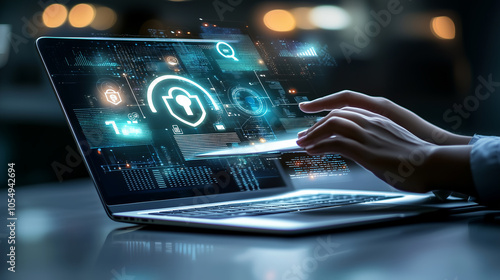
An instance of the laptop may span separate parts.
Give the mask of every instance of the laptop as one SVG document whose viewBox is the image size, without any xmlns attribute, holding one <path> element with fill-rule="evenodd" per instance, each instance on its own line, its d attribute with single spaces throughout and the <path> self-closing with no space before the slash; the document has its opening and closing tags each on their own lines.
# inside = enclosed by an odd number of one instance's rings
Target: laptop
<svg viewBox="0 0 500 280">
<path fill-rule="evenodd" d="M 311 156 L 295 148 L 292 142 L 297 132 L 311 125 L 322 116 L 301 113 L 297 103 L 318 97 L 311 79 L 322 65 L 328 65 L 327 56 L 310 44 L 293 41 L 257 41 L 238 31 L 216 33 L 206 29 L 197 39 L 141 38 L 66 38 L 44 37 L 38 39 L 36 44 L 62 109 L 108 216 L 118 222 L 279 234 L 294 234 L 402 219 L 449 209 L 464 209 L 476 204 L 465 201 L 438 204 L 432 194 L 410 194 L 395 191 L 385 184 L 383 191 L 370 191 L 375 180 L 362 184 L 356 179 L 369 172 L 339 155 Z M 270 148 L 248 152 L 253 146 L 265 143 L 272 145 L 287 140 L 288 149 Z"/>
</svg>

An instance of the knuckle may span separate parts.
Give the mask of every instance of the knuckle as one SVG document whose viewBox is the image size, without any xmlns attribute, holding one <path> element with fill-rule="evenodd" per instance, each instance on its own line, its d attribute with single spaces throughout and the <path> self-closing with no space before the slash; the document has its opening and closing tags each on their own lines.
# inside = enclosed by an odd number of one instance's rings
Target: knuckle
<svg viewBox="0 0 500 280">
<path fill-rule="evenodd" d="M 333 109 L 328 113 L 328 117 L 333 117 L 331 116 L 339 115 L 337 114 L 341 111 L 338 109 Z"/>
<path fill-rule="evenodd" d="M 392 103 L 390 100 L 384 97 L 373 97 L 375 102 L 382 108 L 384 108 L 386 109 L 390 107 Z"/>
<path fill-rule="evenodd" d="M 332 128 L 340 125 L 341 123 L 341 122 L 340 118 L 336 117 L 332 117 L 326 122 L 327 124 L 327 126 Z"/>
<path fill-rule="evenodd" d="M 342 90 L 339 94 L 342 99 L 348 99 L 352 97 L 353 96 L 353 92 L 349 90 Z"/>
<path fill-rule="evenodd" d="M 331 145 L 335 145 L 337 147 L 343 147 L 345 143 L 346 142 L 342 139 L 344 138 L 338 137 L 332 137 L 330 143 Z"/>
<path fill-rule="evenodd" d="M 386 122 L 386 120 L 382 118 L 378 117 L 372 117 L 371 119 L 371 123 L 376 125 L 379 126 L 384 126 Z"/>
</svg>

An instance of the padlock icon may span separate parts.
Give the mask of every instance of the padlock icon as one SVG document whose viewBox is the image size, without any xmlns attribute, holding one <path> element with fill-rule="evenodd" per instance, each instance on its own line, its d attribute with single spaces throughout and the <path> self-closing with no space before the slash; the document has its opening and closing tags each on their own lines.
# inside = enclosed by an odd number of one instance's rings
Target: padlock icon
<svg viewBox="0 0 500 280">
<path fill-rule="evenodd" d="M 168 91 L 168 95 L 162 97 L 168 110 L 173 117 L 185 124 L 195 127 L 202 123 L 206 117 L 206 112 L 198 96 L 190 93 L 184 89 L 179 87 L 171 87 Z M 192 109 L 199 108 L 200 114 L 195 114 Z"/>
<path fill-rule="evenodd" d="M 105 93 L 106 99 L 109 102 L 115 105 L 117 105 L 122 102 L 122 100 L 119 92 L 116 91 L 112 89 L 107 89 Z"/>
</svg>

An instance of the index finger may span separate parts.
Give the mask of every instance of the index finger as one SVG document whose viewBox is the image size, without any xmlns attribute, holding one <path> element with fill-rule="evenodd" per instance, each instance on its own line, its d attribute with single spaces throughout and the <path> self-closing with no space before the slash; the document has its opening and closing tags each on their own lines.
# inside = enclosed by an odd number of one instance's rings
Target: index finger
<svg viewBox="0 0 500 280">
<path fill-rule="evenodd" d="M 384 115 L 387 110 L 387 103 L 383 102 L 384 98 L 369 96 L 358 92 L 345 90 L 335 93 L 331 94 L 327 96 L 319 98 L 309 102 L 304 102 L 299 104 L 300 109 L 304 112 L 309 113 L 315 113 L 325 111 L 329 111 L 335 109 L 339 109 L 345 107 L 356 107 L 361 108 L 377 113 Z"/>
</svg>

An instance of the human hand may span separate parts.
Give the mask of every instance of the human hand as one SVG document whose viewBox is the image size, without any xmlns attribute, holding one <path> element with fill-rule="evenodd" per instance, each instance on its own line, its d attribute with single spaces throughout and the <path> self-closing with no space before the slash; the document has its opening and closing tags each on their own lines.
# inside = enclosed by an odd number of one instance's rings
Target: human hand
<svg viewBox="0 0 500 280">
<path fill-rule="evenodd" d="M 422 140 L 435 144 L 442 145 L 466 145 L 470 141 L 471 137 L 463 136 L 451 133 L 436 126 L 426 121 L 414 113 L 402 107 L 383 97 L 374 97 L 352 91 L 345 90 L 308 102 L 300 103 L 300 109 L 307 113 L 314 113 L 324 111 L 330 111 L 336 109 L 340 109 L 344 107 L 354 107 L 364 109 L 376 113 L 389 119 L 407 130 Z M 330 115 L 327 115 L 324 119 L 320 121 L 308 130 L 312 130 L 321 125 L 327 120 Z M 299 137 L 303 136 L 307 131 L 299 133 Z"/>
<path fill-rule="evenodd" d="M 384 98 L 370 97 L 360 93 L 345 91 L 340 93 L 321 98 L 302 105 L 301 109 L 306 112 L 317 112 L 327 110 L 332 110 L 329 114 L 309 129 L 299 133 L 298 145 L 305 148 L 309 154 L 316 155 L 333 153 L 340 154 L 357 162 L 383 180 L 401 190 L 416 192 L 426 192 L 432 190 L 447 190 L 459 192 L 475 196 L 470 168 L 470 153 L 472 146 L 467 144 L 470 138 L 450 133 L 440 129 L 425 121 L 413 113 Z M 439 138 L 433 136 L 442 134 Z"/>
<path fill-rule="evenodd" d="M 415 168 L 422 166 L 436 145 L 425 141 L 414 135 L 407 130 L 386 117 L 363 109 L 351 107 L 332 110 L 322 122 L 302 135 L 297 142 L 299 146 L 304 147 L 309 154 L 314 155 L 331 154 L 329 153 L 340 154 L 357 162 L 367 169 L 373 172 L 376 176 L 397 188 L 404 190 L 416 192 L 426 192 L 430 190 L 426 182 L 426 178 L 422 168 Z"/>
</svg>

